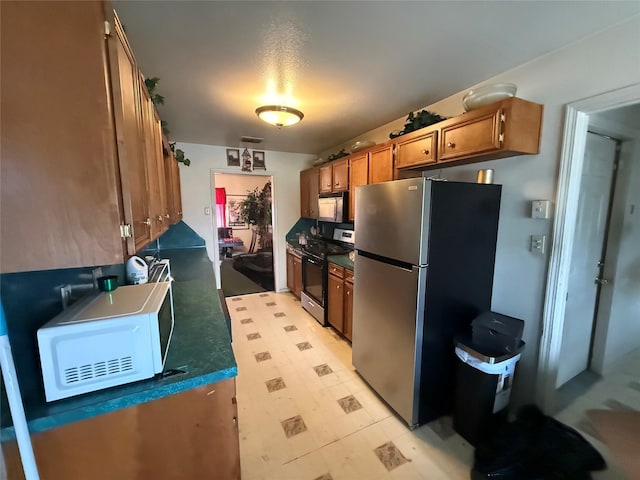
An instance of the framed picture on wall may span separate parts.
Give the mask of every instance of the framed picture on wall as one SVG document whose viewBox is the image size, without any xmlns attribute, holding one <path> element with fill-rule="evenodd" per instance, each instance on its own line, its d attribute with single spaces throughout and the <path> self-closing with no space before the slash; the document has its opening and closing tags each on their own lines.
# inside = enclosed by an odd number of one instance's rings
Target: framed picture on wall
<svg viewBox="0 0 640 480">
<path fill-rule="evenodd" d="M 227 166 L 240 166 L 240 154 L 239 149 L 228 149 L 226 150 L 227 158 Z"/>
<path fill-rule="evenodd" d="M 254 149 L 253 154 L 253 169 L 254 171 L 258 169 L 266 170 L 265 159 L 265 152 L 263 151 L 255 151 Z"/>
<path fill-rule="evenodd" d="M 242 219 L 240 212 L 240 202 L 248 197 L 246 195 L 242 195 L 228 194 L 226 197 L 227 221 L 228 226 L 235 230 L 239 230 L 248 229 L 249 225 L 245 223 Z"/>
</svg>

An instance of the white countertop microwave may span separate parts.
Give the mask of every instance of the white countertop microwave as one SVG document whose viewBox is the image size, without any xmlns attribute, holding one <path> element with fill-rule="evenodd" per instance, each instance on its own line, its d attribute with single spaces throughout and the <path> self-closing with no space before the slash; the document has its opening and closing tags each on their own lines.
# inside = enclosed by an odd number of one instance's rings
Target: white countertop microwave
<svg viewBox="0 0 640 480">
<path fill-rule="evenodd" d="M 77 302 L 40 328 L 37 332 L 37 336 L 46 400 L 52 401 L 152 377 L 156 374 L 162 372 L 174 326 L 173 301 L 168 261 L 166 261 L 166 274 L 156 282 L 120 287 L 111 292 L 103 292 L 90 295 Z"/>
</svg>

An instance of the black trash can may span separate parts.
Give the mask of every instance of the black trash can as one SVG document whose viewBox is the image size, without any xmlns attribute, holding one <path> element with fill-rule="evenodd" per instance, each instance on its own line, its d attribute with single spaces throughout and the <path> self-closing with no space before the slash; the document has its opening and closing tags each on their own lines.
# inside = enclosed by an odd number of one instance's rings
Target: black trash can
<svg viewBox="0 0 640 480">
<path fill-rule="evenodd" d="M 495 422 L 504 421 L 506 418 L 516 364 L 519 360 L 525 345 L 521 340 L 518 346 L 510 352 L 496 353 L 478 346 L 469 339 L 458 339 L 455 348 L 456 355 L 460 360 L 457 371 L 456 388 L 454 405 L 453 424 L 454 429 L 471 444 L 475 446 L 489 430 Z"/>
</svg>

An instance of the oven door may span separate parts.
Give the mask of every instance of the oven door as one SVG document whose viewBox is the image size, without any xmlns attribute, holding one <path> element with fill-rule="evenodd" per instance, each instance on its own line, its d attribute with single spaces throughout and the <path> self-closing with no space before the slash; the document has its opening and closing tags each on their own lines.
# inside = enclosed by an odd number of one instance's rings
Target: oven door
<svg viewBox="0 0 640 480">
<path fill-rule="evenodd" d="M 319 305 L 324 308 L 325 304 L 326 278 L 326 262 L 311 256 L 303 254 L 302 257 L 302 291 L 315 301 Z"/>
</svg>

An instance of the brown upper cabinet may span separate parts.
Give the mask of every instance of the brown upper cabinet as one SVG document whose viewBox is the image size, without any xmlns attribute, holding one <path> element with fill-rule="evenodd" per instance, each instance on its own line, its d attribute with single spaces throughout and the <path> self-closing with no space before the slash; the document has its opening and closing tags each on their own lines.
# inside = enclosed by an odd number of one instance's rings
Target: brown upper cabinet
<svg viewBox="0 0 640 480">
<path fill-rule="evenodd" d="M 439 168 L 445 163 L 463 164 L 527 154 L 535 154 L 539 153 L 543 106 L 520 98 L 512 97 L 477 109 L 400 137 L 396 142 L 396 168 L 418 168 L 422 169 Z"/>
<path fill-rule="evenodd" d="M 332 176 L 332 191 L 335 192 L 347 191 L 349 188 L 349 164 L 347 158 L 333 162 L 332 167 L 333 167 Z"/>
<path fill-rule="evenodd" d="M 182 219 L 182 206 L 181 197 L 180 174 L 179 165 L 175 158 L 167 139 L 163 137 L 163 147 L 164 165 L 168 207 L 170 224 L 174 224 Z"/>
<path fill-rule="evenodd" d="M 0 197 L 0 272 L 4 273 L 90 266 L 122 263 L 127 257 L 147 245 L 162 228 L 153 229 L 151 212 L 166 219 L 167 209 L 159 123 L 153 104 L 143 102 L 145 89 L 124 33 L 108 3 L 97 1 L 81 2 L 1 2 L 2 57 L 1 136 L 2 151 Z M 149 162 L 152 157 L 155 161 L 155 169 Z M 50 27 L 65 24 L 65 28 Z"/>
<path fill-rule="evenodd" d="M 104 4 L 97 2 L 0 2 L 2 42 L 1 68 L 2 72 L 0 140 L 2 147 L 0 198 L 0 271 L 4 273 L 119 263 L 123 261 L 123 248 L 120 233 L 119 191 L 116 171 L 115 135 L 107 79 Z"/>
<path fill-rule="evenodd" d="M 142 76 L 140 82 L 142 105 L 142 130 L 144 139 L 147 174 L 147 190 L 149 198 L 149 215 L 151 219 L 151 240 L 154 240 L 167 230 L 170 218 L 168 210 L 164 163 L 164 157 L 162 151 L 162 136 L 160 120 L 145 86 Z"/>
<path fill-rule="evenodd" d="M 349 162 L 348 158 L 343 158 L 320 167 L 320 184 L 319 193 L 327 193 L 347 191 L 349 188 Z"/>
<path fill-rule="evenodd" d="M 349 219 L 354 222 L 355 213 L 356 191 L 356 187 L 364 185 L 388 181 L 393 179 L 393 146 L 390 142 L 370 148 L 364 152 L 358 152 L 349 156 L 350 168 Z"/>
<path fill-rule="evenodd" d="M 320 180 L 320 168 L 312 168 L 300 172 L 300 194 L 301 216 L 308 218 L 318 218 L 318 199 Z"/>
<path fill-rule="evenodd" d="M 422 129 L 419 134 L 412 134 L 406 135 L 396 142 L 396 168 L 405 168 L 419 166 L 423 166 L 436 162 L 437 131 L 423 132 Z"/>
</svg>

